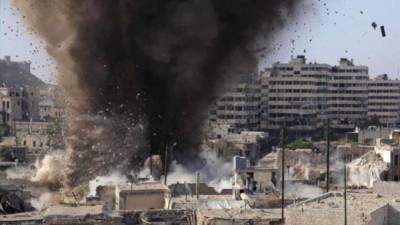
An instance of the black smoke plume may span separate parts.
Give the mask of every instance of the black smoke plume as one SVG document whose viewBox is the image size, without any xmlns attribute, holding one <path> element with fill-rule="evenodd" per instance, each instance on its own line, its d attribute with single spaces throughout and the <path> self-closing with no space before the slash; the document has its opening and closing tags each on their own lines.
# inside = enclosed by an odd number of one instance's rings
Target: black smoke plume
<svg viewBox="0 0 400 225">
<path fill-rule="evenodd" d="M 192 164 L 201 140 L 201 130 L 209 105 L 223 88 L 226 83 L 235 79 L 236 75 L 253 70 L 257 65 L 257 60 L 252 53 L 254 41 L 259 35 L 263 35 L 267 43 L 275 27 L 280 27 L 298 4 L 300 0 L 56 0 L 16 0 L 16 4 L 33 27 L 48 43 L 48 51 L 57 60 L 60 76 L 60 84 L 67 93 L 69 105 L 68 156 L 69 161 L 68 184 L 73 185 L 97 175 L 124 162 L 129 162 L 130 166 L 134 166 L 150 153 L 163 155 L 166 144 L 173 147 L 173 157 L 185 164 Z M 142 129 L 145 134 L 139 134 Z"/>
</svg>

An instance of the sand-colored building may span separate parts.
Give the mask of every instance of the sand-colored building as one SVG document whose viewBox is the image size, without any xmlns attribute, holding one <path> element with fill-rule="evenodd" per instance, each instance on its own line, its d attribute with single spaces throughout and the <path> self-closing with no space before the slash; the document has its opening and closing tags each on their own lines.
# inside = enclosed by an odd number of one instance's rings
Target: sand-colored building
<svg viewBox="0 0 400 225">
<path fill-rule="evenodd" d="M 116 199 L 116 210 L 134 210 L 157 209 L 162 209 L 166 208 L 168 200 L 170 196 L 170 192 L 167 186 L 157 182 L 147 182 L 145 183 L 120 185 L 116 187 Z"/>
</svg>

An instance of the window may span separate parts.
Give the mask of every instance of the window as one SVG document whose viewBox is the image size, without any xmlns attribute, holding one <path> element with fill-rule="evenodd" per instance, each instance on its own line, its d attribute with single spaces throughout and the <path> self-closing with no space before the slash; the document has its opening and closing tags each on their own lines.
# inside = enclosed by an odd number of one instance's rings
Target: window
<svg viewBox="0 0 400 225">
<path fill-rule="evenodd" d="M 395 155 L 394 162 L 395 166 L 398 166 L 398 155 Z"/>
<path fill-rule="evenodd" d="M 33 141 L 33 147 L 36 147 L 36 141 Z"/>
<path fill-rule="evenodd" d="M 26 140 L 24 140 L 23 143 L 24 146 L 26 146 Z"/>
<path fill-rule="evenodd" d="M 10 107 L 10 102 L 8 101 L 6 102 L 7 106 L 7 109 L 11 108 Z"/>
</svg>

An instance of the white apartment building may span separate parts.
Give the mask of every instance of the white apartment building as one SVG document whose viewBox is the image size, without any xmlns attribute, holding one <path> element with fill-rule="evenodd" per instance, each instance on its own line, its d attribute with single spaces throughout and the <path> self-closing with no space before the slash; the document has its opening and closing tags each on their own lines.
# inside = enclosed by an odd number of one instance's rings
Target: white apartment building
<svg viewBox="0 0 400 225">
<path fill-rule="evenodd" d="M 211 121 L 230 126 L 238 131 L 251 130 L 276 131 L 284 127 L 290 131 L 311 133 L 322 127 L 329 117 L 331 128 L 348 130 L 354 128 L 361 120 L 373 115 L 379 115 L 382 124 L 392 127 L 400 123 L 400 80 L 389 80 L 386 75 L 370 80 L 367 66 L 355 65 L 353 61 L 342 57 L 338 64 L 333 66 L 322 63 L 307 63 L 305 56 L 300 55 L 292 58 L 288 63 L 274 63 L 271 68 L 262 71 L 258 77 L 254 76 L 243 77 L 238 86 L 224 94 L 216 104 L 215 110 L 212 110 L 209 117 Z"/>
<path fill-rule="evenodd" d="M 223 125 L 229 125 L 229 130 L 232 132 L 259 130 L 260 126 L 260 116 L 261 110 L 260 106 L 261 96 L 261 87 L 260 80 L 257 74 L 253 74 L 249 75 L 241 76 L 238 84 L 231 88 L 221 96 L 219 100 L 216 103 L 214 109 L 210 111 L 209 118 L 210 122 Z"/>
<path fill-rule="evenodd" d="M 329 91 L 328 96 L 328 106 L 329 116 L 331 119 L 331 126 L 335 128 L 348 129 L 353 129 L 358 121 L 366 117 L 367 115 L 368 94 L 367 85 L 369 79 L 367 66 L 362 66 L 354 65 L 353 60 L 349 60 L 345 58 L 340 58 L 339 65 L 331 67 L 331 72 L 330 79 L 328 83 L 328 87 Z"/>
<path fill-rule="evenodd" d="M 268 82 L 268 99 L 267 112 L 268 110 L 267 127 L 268 130 L 275 130 L 280 129 L 285 126 L 288 130 L 299 131 L 313 131 L 318 127 L 322 126 L 324 118 L 326 118 L 326 105 L 327 101 L 326 97 L 327 87 L 327 83 L 330 77 L 330 66 L 326 64 L 306 64 L 306 60 L 304 56 L 299 56 L 295 58 L 292 57 L 289 63 L 277 63 L 273 64 Z"/>
<path fill-rule="evenodd" d="M 395 127 L 400 121 L 400 80 L 390 80 L 386 74 L 378 76 L 374 79 L 368 81 L 368 116 L 376 115 L 380 118 L 380 122 L 385 126 L 390 127 Z"/>
<path fill-rule="evenodd" d="M 368 91 L 367 92 L 368 72 L 368 67 L 354 65 L 353 61 L 344 58 L 340 59 L 339 65 L 333 66 L 327 64 L 315 63 L 306 63 L 306 58 L 300 55 L 295 58 L 292 57 L 289 63 L 277 63 L 273 64 L 268 86 L 269 87 L 268 98 L 268 115 L 267 130 L 274 130 L 279 129 L 285 126 L 289 130 L 310 132 L 322 127 L 326 119 L 329 118 L 331 122 L 331 127 L 343 129 L 352 129 L 358 121 L 367 115 Z"/>
</svg>

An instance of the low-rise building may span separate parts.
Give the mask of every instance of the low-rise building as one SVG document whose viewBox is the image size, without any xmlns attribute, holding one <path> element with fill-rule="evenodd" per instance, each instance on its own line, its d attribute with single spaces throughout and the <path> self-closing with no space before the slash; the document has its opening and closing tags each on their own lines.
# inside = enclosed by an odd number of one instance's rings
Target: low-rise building
<svg viewBox="0 0 400 225">
<path fill-rule="evenodd" d="M 400 181 L 400 163 L 399 159 L 400 155 L 400 145 L 396 143 L 389 139 L 378 139 L 376 142 L 375 148 L 375 152 L 381 156 L 383 160 L 383 161 L 387 163 L 389 167 L 389 169 L 383 173 L 382 178 L 385 181 Z"/>
<path fill-rule="evenodd" d="M 49 148 L 49 142 L 51 137 L 49 135 L 49 131 L 51 128 L 52 124 L 48 122 L 39 122 L 17 121 L 13 121 L 13 128 L 14 134 L 16 138 L 16 147 L 23 147 L 27 148 L 29 152 L 36 154 L 40 154 L 40 152 Z"/>
<path fill-rule="evenodd" d="M 243 131 L 239 133 L 228 133 L 224 136 L 218 139 L 211 140 L 217 150 L 218 156 L 219 156 L 228 160 L 237 155 L 247 157 L 245 158 L 249 159 L 251 164 L 255 164 L 258 160 L 267 150 L 268 139 L 269 137 L 267 132 Z"/>
<path fill-rule="evenodd" d="M 157 182 L 144 182 L 146 183 L 141 183 L 129 185 L 121 185 L 117 186 L 115 191 L 116 197 L 115 196 L 116 206 L 115 206 L 116 210 L 135 210 L 158 209 L 162 209 L 167 208 L 168 200 L 170 196 L 170 192 L 167 186 Z"/>
</svg>

